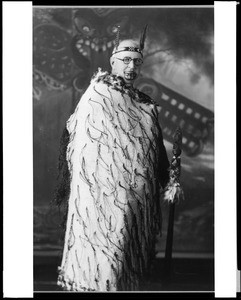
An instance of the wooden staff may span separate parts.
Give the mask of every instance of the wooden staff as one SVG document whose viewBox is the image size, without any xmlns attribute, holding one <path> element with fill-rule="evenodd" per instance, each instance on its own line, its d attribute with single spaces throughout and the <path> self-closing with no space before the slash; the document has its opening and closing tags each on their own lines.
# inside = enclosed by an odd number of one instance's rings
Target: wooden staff
<svg viewBox="0 0 241 300">
<path fill-rule="evenodd" d="M 173 157 L 171 163 L 169 177 L 169 181 L 164 191 L 164 200 L 167 200 L 169 204 L 169 215 L 167 235 L 166 243 L 165 256 L 165 276 L 167 279 L 170 277 L 172 269 L 172 257 L 173 235 L 174 220 L 175 204 L 183 198 L 183 193 L 182 189 L 180 185 L 181 161 L 180 157 L 182 150 L 182 133 L 180 127 L 178 127 L 174 135 L 173 151 Z"/>
</svg>

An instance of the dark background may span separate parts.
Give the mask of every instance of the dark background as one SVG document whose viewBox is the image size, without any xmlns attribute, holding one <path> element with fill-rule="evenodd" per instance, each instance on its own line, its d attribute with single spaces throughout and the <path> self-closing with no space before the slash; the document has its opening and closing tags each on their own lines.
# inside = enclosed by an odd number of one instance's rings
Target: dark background
<svg viewBox="0 0 241 300">
<path fill-rule="evenodd" d="M 214 105 L 213 101 L 214 85 L 213 29 L 214 13 L 213 8 L 85 8 L 33 8 L 33 92 L 34 176 L 34 228 L 35 290 L 51 289 L 50 281 L 53 287 L 57 276 L 56 269 L 60 261 L 63 242 L 63 233 L 59 226 L 62 216 L 61 212 L 51 205 L 54 195 L 58 170 L 59 140 L 66 122 L 88 84 L 93 73 L 99 67 L 109 71 L 109 59 L 115 37 L 115 27 L 121 25 L 121 38 L 139 38 L 143 28 L 148 22 L 148 33 L 144 51 L 145 59 L 140 77 L 135 86 L 152 97 L 161 105 L 160 122 L 169 159 L 172 159 L 172 137 L 177 126 L 181 126 L 183 133 L 182 171 L 181 178 L 186 200 L 176 205 L 175 213 L 173 255 L 179 273 L 186 272 L 190 284 L 180 289 L 213 290 L 214 215 L 214 152 L 213 139 Z M 160 268 L 155 272 L 156 278 L 160 275 L 160 270 L 165 249 L 168 214 L 168 205 L 163 202 L 163 236 L 158 238 L 157 251 L 157 258 Z M 173 290 L 181 288 L 171 285 Z M 200 278 L 206 278 L 204 284 Z"/>
</svg>

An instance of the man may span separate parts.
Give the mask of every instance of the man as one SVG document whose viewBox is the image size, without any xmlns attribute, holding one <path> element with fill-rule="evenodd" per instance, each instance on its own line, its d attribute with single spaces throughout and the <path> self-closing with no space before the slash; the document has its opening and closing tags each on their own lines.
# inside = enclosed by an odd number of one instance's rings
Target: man
<svg viewBox="0 0 241 300">
<path fill-rule="evenodd" d="M 67 193 L 68 207 L 64 249 L 62 261 L 59 271 L 58 283 L 64 290 L 79 291 L 118 291 L 139 290 L 141 282 L 149 268 L 154 257 L 156 236 L 160 232 L 161 218 L 159 196 L 160 185 L 164 188 L 169 178 L 168 168 L 169 164 L 162 138 L 161 129 L 158 122 L 158 112 L 159 108 L 151 98 L 134 88 L 133 84 L 138 77 L 143 60 L 142 47 L 136 42 L 132 40 L 125 40 L 117 43 L 110 60 L 113 73 L 104 72 L 99 69 L 92 79 L 90 85 L 82 97 L 75 110 L 67 122 L 66 159 L 68 164 L 69 180 L 70 186 Z"/>
<path fill-rule="evenodd" d="M 128 48 L 132 49 L 140 49 L 137 47 L 139 47 L 138 43 L 132 40 L 125 40 L 123 41 L 122 41 L 117 49 L 114 49 L 113 53 L 110 59 L 110 63 L 112 68 L 112 74 L 117 75 L 123 78 L 127 85 L 133 86 L 135 79 L 137 79 L 138 75 L 139 75 L 141 66 L 143 62 L 141 53 L 136 51 L 128 51 Z M 126 58 L 125 60 L 123 59 Z"/>
</svg>

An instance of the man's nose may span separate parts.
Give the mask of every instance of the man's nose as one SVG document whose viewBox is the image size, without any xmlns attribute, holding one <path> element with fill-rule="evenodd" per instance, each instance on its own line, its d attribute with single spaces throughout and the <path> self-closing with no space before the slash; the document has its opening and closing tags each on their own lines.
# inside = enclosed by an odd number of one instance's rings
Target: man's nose
<svg viewBox="0 0 241 300">
<path fill-rule="evenodd" d="M 130 68 L 134 68 L 135 67 L 134 60 L 131 60 L 128 65 Z"/>
</svg>

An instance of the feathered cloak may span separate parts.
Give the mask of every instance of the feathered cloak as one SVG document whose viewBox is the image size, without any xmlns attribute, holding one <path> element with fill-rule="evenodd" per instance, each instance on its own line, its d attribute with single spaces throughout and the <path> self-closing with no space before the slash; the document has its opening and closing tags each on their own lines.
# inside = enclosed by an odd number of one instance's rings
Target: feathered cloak
<svg viewBox="0 0 241 300">
<path fill-rule="evenodd" d="M 70 190 L 64 247 L 62 261 L 59 271 L 58 284 L 66 290 L 79 291 L 95 291 L 138 290 L 140 279 L 148 269 L 154 256 L 156 235 L 160 232 L 161 216 L 159 204 L 159 181 L 163 186 L 168 180 L 168 168 L 169 164 L 163 143 L 161 129 L 158 122 L 158 107 L 149 97 L 135 89 L 126 87 L 121 78 L 99 70 L 93 77 L 90 84 L 67 123 L 67 128 L 69 135 L 66 157 L 70 176 Z"/>
</svg>

